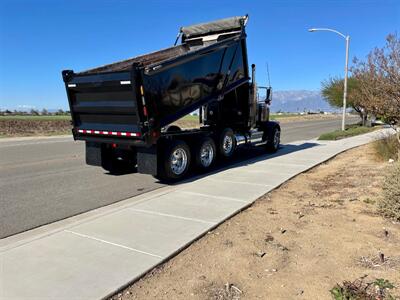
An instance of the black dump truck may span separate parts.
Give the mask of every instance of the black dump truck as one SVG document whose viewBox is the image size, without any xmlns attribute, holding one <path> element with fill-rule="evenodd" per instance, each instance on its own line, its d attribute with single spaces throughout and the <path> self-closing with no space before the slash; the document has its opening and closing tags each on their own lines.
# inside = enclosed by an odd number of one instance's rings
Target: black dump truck
<svg viewBox="0 0 400 300">
<path fill-rule="evenodd" d="M 182 179 L 191 167 L 206 171 L 219 159 L 229 159 L 240 146 L 263 146 L 267 151 L 276 152 L 280 142 L 280 127 L 278 123 L 269 121 L 269 107 L 272 90 L 266 87 L 266 98 L 259 102 L 258 91 L 255 79 L 255 65 L 251 66 L 252 77 L 250 78 L 247 57 L 245 28 L 248 16 L 225 19 L 181 28 L 174 46 L 166 49 L 76 73 L 70 69 L 62 71 L 72 117 L 74 139 L 86 141 L 86 164 L 100 166 L 111 173 L 123 173 L 136 170 L 140 173 L 150 174 L 163 181 L 172 181 Z M 172 123 L 197 109 L 199 116 L 199 128 L 183 130 Z M 176 45 L 180 38 L 182 44 Z"/>
</svg>

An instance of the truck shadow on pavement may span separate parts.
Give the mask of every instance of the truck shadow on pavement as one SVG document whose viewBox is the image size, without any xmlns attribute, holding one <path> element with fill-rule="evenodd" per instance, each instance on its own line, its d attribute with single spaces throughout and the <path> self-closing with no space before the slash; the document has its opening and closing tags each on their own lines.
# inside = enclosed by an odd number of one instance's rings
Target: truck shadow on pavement
<svg viewBox="0 0 400 300">
<path fill-rule="evenodd" d="M 203 178 L 210 175 L 216 174 L 225 170 L 238 168 L 244 166 L 248 166 L 255 163 L 262 161 L 267 161 L 272 158 L 281 157 L 293 153 L 316 147 L 320 147 L 324 145 L 316 143 L 311 142 L 307 142 L 298 145 L 288 144 L 282 144 L 277 152 L 268 154 L 263 147 L 256 147 L 239 149 L 233 158 L 228 161 L 223 161 L 219 162 L 211 169 L 207 172 L 203 173 L 199 173 L 192 170 L 188 176 L 189 177 L 181 181 L 168 184 L 171 185 L 177 186 L 184 183 L 193 182 Z"/>
</svg>

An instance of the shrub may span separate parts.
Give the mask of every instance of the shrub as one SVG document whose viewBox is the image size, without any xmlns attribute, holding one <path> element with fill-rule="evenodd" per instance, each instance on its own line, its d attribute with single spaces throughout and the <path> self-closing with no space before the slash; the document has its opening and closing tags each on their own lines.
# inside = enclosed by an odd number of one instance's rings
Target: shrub
<svg viewBox="0 0 400 300">
<path fill-rule="evenodd" d="M 398 154 L 400 150 L 400 146 L 395 136 L 393 135 L 388 137 L 387 137 L 376 142 L 374 144 L 375 149 L 379 156 L 384 160 L 394 159 L 394 160 L 398 159 Z"/>
<path fill-rule="evenodd" d="M 385 178 L 383 186 L 383 199 L 381 199 L 378 206 L 380 211 L 385 217 L 392 218 L 400 222 L 400 162 L 398 162 L 392 166 Z"/>
<path fill-rule="evenodd" d="M 334 300 L 374 300 L 379 299 L 383 300 L 386 299 L 390 300 L 395 299 L 389 291 L 395 287 L 390 281 L 380 278 L 370 282 L 365 281 L 365 276 L 352 282 L 350 281 L 345 281 L 344 280 L 342 284 L 338 284 L 330 290 L 331 295 Z"/>
</svg>

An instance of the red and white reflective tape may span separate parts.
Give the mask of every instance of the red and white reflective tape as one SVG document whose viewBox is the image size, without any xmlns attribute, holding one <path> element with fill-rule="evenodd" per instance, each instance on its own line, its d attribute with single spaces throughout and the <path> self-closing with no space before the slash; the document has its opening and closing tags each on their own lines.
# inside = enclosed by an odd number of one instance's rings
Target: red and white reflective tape
<svg viewBox="0 0 400 300">
<path fill-rule="evenodd" d="M 78 129 L 78 133 L 87 134 L 103 135 L 112 136 L 118 136 L 135 137 L 140 137 L 140 133 L 128 132 L 110 131 L 102 131 L 94 130 Z"/>
</svg>

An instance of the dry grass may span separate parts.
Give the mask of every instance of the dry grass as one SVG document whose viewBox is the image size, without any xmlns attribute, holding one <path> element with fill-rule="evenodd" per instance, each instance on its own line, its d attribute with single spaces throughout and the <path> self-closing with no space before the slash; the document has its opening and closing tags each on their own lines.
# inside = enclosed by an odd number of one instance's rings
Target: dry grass
<svg viewBox="0 0 400 300">
<path fill-rule="evenodd" d="M 368 276 L 364 276 L 354 281 L 345 281 L 341 284 L 337 284 L 334 288 L 330 290 L 332 296 L 334 300 L 394 300 L 393 296 L 391 295 L 390 290 L 394 288 L 393 284 L 390 281 L 380 278 L 373 281 L 367 281 L 366 278 Z"/>
<path fill-rule="evenodd" d="M 208 299 L 217 300 L 238 300 L 240 299 L 243 292 L 237 287 L 233 284 L 227 283 L 222 287 L 218 286 L 216 286 L 212 284 L 205 289 L 208 291 Z"/>
<path fill-rule="evenodd" d="M 376 128 L 372 127 L 365 127 L 357 125 L 350 125 L 348 126 L 347 126 L 345 131 L 339 130 L 322 134 L 318 139 L 321 140 L 337 140 L 362 134 L 363 134 L 376 130 Z"/>
<path fill-rule="evenodd" d="M 400 161 L 391 166 L 388 172 L 384 181 L 383 188 L 383 198 L 379 202 L 379 210 L 385 217 L 392 218 L 397 221 L 400 221 Z"/>
<path fill-rule="evenodd" d="M 386 161 L 390 159 L 394 160 L 399 159 L 400 146 L 395 136 L 393 135 L 379 140 L 374 143 L 374 147 L 377 153 L 381 158 L 382 160 Z"/>
<path fill-rule="evenodd" d="M 372 254 L 365 256 L 361 256 L 357 261 L 360 265 L 366 268 L 375 269 L 399 269 L 400 267 L 400 256 L 386 257 L 383 252 L 379 252 L 376 254 Z"/>
</svg>

